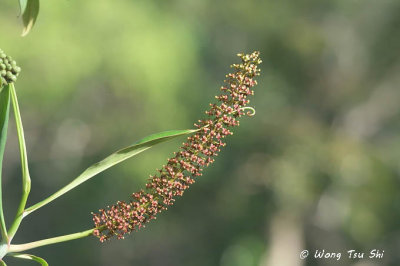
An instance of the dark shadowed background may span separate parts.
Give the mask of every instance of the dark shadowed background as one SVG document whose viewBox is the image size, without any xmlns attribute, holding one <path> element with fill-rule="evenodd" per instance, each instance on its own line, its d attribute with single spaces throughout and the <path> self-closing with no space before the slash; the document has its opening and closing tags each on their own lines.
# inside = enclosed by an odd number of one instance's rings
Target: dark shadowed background
<svg viewBox="0 0 400 266">
<path fill-rule="evenodd" d="M 32 180 L 32 190 L 28 205 L 32 205 L 65 185 L 88 166 L 116 150 L 154 132 L 190 128 L 203 114 L 230 70 L 229 65 L 238 61 L 235 53 L 259 50 L 263 60 L 261 77 L 250 105 L 256 107 L 257 115 L 251 118 L 245 117 L 214 164 L 171 208 L 141 230 L 120 241 L 115 240 L 102 244 L 94 237 L 40 248 L 29 252 L 48 259 L 49 265 L 63 265 L 236 266 L 364 265 L 400 265 L 400 92 L 399 88 L 400 76 L 400 0 L 342 0 L 334 1 L 304 0 L 290 1 L 256 0 L 206 1 L 186 0 L 42 1 L 38 21 L 32 32 L 25 39 L 19 36 L 22 30 L 16 1 L 2 0 L 0 4 L 0 47 L 15 59 L 23 69 L 16 85 L 25 129 Z M 180 145 L 184 138 L 156 147 L 101 174 L 26 218 L 13 242 L 22 243 L 92 228 L 91 212 L 120 200 L 128 200 L 130 194 L 144 186 L 149 174 L 153 174 Z M 11 123 L 7 145 L 3 184 L 7 223 L 14 215 L 20 192 L 20 170 L 15 125 Z M 353 249 L 368 254 L 371 249 L 385 250 L 383 259 L 348 260 L 346 251 Z M 316 249 L 343 253 L 341 261 L 312 258 Z M 310 251 L 310 258 L 301 261 L 298 254 L 305 249 Z M 29 262 L 9 260 L 9 265 L 28 265 Z"/>
</svg>

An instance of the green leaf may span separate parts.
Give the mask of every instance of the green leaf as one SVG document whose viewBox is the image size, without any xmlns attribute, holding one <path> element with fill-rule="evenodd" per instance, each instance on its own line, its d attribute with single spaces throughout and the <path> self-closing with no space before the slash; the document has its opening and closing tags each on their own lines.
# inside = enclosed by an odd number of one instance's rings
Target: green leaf
<svg viewBox="0 0 400 266">
<path fill-rule="evenodd" d="M 14 115 L 17 129 L 18 143 L 19 141 L 20 156 L 22 172 L 22 193 L 20 202 L 18 207 L 16 216 L 8 232 L 9 242 L 13 238 L 22 220 L 23 215 L 30 190 L 31 186 L 31 181 L 29 171 L 27 155 L 26 146 L 23 127 L 19 107 L 16 91 L 14 83 L 10 83 L 9 87 L 10 89 L 11 100 L 13 105 Z"/>
<path fill-rule="evenodd" d="M 34 255 L 29 254 L 11 253 L 8 254 L 8 255 L 16 258 L 28 260 L 32 260 L 39 263 L 40 265 L 44 266 L 48 266 L 49 264 L 42 258 L 38 257 Z"/>
<path fill-rule="evenodd" d="M 10 101 L 10 90 L 9 86 L 5 86 L 0 92 L 0 228 L 3 242 L 8 240 L 7 233 L 4 216 L 2 202 L 2 185 L 1 187 L 2 181 L 2 165 L 4 154 L 5 147 L 7 136 L 8 123 L 9 119 Z"/>
<path fill-rule="evenodd" d="M 28 0 L 19 0 L 20 10 L 20 15 L 21 15 L 25 12 L 27 5 Z"/>
<path fill-rule="evenodd" d="M 76 187 L 101 172 L 115 165 L 152 147 L 155 145 L 180 136 L 193 133 L 199 130 L 191 129 L 193 130 L 181 130 L 167 131 L 151 135 L 144 138 L 138 141 L 132 145 L 116 152 L 107 157 L 101 161 L 93 165 L 88 168 L 79 176 L 70 183 L 55 193 L 44 200 L 26 209 L 24 213 L 24 217 L 43 206 L 52 201 Z"/>
<path fill-rule="evenodd" d="M 26 36 L 30 31 L 34 25 L 36 21 L 39 11 L 39 0 L 20 0 L 20 5 L 22 17 L 22 19 L 24 27 L 22 34 L 22 36 Z"/>
<path fill-rule="evenodd" d="M 2 260 L 0 260 L 0 266 L 7 266 L 7 264 Z"/>
</svg>

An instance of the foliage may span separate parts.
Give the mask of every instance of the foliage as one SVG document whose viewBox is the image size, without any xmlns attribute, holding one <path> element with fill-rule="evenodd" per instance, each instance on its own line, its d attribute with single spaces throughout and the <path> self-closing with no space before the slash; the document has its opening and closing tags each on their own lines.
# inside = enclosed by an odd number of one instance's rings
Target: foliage
<svg viewBox="0 0 400 266">
<path fill-rule="evenodd" d="M 23 25 L 24 25 L 22 36 L 25 36 L 30 32 L 34 25 L 36 21 L 37 17 L 39 13 L 39 0 L 19 0 L 20 7 Z"/>
</svg>

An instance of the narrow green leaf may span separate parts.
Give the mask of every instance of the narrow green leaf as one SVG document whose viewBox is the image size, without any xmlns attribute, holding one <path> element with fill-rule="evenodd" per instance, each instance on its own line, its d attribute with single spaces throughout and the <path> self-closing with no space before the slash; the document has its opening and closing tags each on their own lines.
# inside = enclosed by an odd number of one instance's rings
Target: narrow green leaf
<svg viewBox="0 0 400 266">
<path fill-rule="evenodd" d="M 8 232 L 9 242 L 13 238 L 22 220 L 22 217 L 30 191 L 31 185 L 31 181 L 29 171 L 27 155 L 26 146 L 23 127 L 19 107 L 15 86 L 12 82 L 9 86 L 10 90 L 11 100 L 13 106 L 14 114 L 17 129 L 18 143 L 19 141 L 20 156 L 22 172 L 22 193 L 20 202 L 18 207 L 16 216 Z"/>
<path fill-rule="evenodd" d="M 16 258 L 28 260 L 32 260 L 39 263 L 39 264 L 43 266 L 47 266 L 49 265 L 44 259 L 34 255 L 28 254 L 13 253 L 9 253 L 8 255 Z"/>
<path fill-rule="evenodd" d="M 3 241 L 8 241 L 7 232 L 4 216 L 2 201 L 2 165 L 4 154 L 5 147 L 7 136 L 8 123 L 9 119 L 10 101 L 10 90 L 9 86 L 5 86 L 0 92 L 0 228 Z"/>
<path fill-rule="evenodd" d="M 152 147 L 155 145 L 180 136 L 193 133 L 199 130 L 191 129 L 193 130 L 181 130 L 167 131 L 151 135 L 144 138 L 138 141 L 132 145 L 116 152 L 107 157 L 101 161 L 93 165 L 88 168 L 79 176 L 70 183 L 55 193 L 44 200 L 26 209 L 24 213 L 24 217 L 43 206 L 52 201 L 76 187 L 101 172 L 115 165 Z"/>
<path fill-rule="evenodd" d="M 27 5 L 28 0 L 19 0 L 20 10 L 20 15 L 21 15 L 25 12 Z"/>
<path fill-rule="evenodd" d="M 7 264 L 2 260 L 0 260 L 0 266 L 7 266 Z"/>
<path fill-rule="evenodd" d="M 22 34 L 22 36 L 26 36 L 30 31 L 35 23 L 39 12 L 39 0 L 20 0 L 20 4 L 22 15 L 22 19 L 24 27 Z"/>
</svg>

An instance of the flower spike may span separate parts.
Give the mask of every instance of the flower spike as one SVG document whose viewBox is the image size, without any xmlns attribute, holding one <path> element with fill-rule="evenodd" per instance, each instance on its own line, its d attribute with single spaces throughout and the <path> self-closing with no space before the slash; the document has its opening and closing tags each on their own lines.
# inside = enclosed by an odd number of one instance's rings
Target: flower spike
<svg viewBox="0 0 400 266">
<path fill-rule="evenodd" d="M 121 240 L 126 234 L 144 227 L 146 223 L 155 218 L 157 214 L 165 210 L 174 203 L 176 196 L 182 196 L 185 190 L 193 183 L 197 177 L 202 175 L 203 168 L 214 162 L 214 158 L 226 144 L 224 140 L 226 136 L 233 134 L 231 128 L 240 124 L 238 120 L 248 109 L 247 115 L 254 115 L 255 109 L 246 106 L 249 102 L 247 97 L 254 94 L 252 87 L 258 84 L 254 78 L 260 73 L 258 66 L 261 62 L 258 51 L 251 54 L 238 54 L 242 61 L 240 64 L 233 64 L 234 72 L 227 75 L 226 84 L 221 88 L 222 94 L 215 97 L 219 103 L 210 104 L 210 108 L 206 113 L 209 118 L 198 121 L 195 125 L 199 130 L 192 136 L 188 137 L 181 147 L 155 175 L 151 175 L 145 189 L 132 194 L 130 202 L 119 201 L 115 204 L 104 209 L 100 209 L 98 213 L 92 213 L 95 228 L 94 234 L 103 242 L 114 236 Z"/>
</svg>

